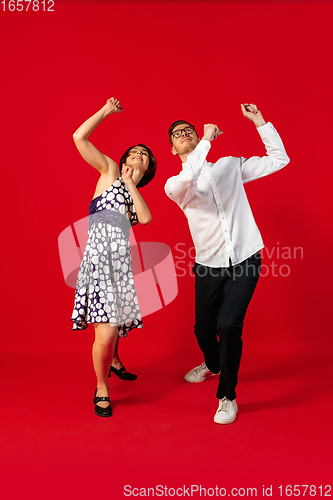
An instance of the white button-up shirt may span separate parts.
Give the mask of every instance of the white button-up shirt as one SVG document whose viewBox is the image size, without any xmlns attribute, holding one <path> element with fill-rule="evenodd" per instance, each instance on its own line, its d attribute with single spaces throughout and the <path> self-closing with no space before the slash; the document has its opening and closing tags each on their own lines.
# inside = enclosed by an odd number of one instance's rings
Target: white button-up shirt
<svg viewBox="0 0 333 500">
<path fill-rule="evenodd" d="M 245 191 L 243 184 L 271 174 L 279 170 L 288 164 L 289 160 L 281 139 L 272 124 L 269 122 L 257 129 L 266 148 L 267 156 L 246 158 L 240 157 L 222 157 L 215 163 L 206 162 L 206 157 L 211 146 L 209 141 L 201 140 L 194 150 L 188 155 L 186 163 L 182 163 L 182 170 L 178 175 L 168 179 L 165 186 L 166 195 L 176 202 L 184 212 L 188 220 L 190 230 L 196 250 L 196 262 L 211 267 L 229 267 L 229 257 L 233 265 L 240 263 L 264 247 L 263 241 L 253 216 Z"/>
</svg>

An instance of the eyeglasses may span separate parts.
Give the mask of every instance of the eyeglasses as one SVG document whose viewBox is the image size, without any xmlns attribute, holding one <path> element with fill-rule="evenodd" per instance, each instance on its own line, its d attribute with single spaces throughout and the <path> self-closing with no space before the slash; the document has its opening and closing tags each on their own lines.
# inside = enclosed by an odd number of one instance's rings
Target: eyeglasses
<svg viewBox="0 0 333 500">
<path fill-rule="evenodd" d="M 182 129 L 179 129 L 174 132 L 171 132 L 171 135 L 175 138 L 180 138 L 182 135 L 183 130 L 187 136 L 188 135 L 192 134 L 195 130 L 193 126 L 188 126 Z"/>
</svg>

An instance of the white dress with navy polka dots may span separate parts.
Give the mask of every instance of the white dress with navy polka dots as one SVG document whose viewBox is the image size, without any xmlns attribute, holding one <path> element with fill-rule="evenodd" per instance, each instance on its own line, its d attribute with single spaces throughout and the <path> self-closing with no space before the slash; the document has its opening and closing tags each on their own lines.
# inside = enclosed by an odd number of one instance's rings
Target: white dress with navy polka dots
<svg viewBox="0 0 333 500">
<path fill-rule="evenodd" d="M 132 261 L 129 238 L 129 229 L 139 222 L 131 196 L 121 176 L 104 193 L 93 199 L 89 207 L 89 220 L 88 239 L 77 279 L 74 309 L 72 314 L 73 330 L 81 330 L 87 328 L 89 323 L 113 323 L 118 325 L 119 336 L 126 336 L 131 329 L 143 327 L 132 272 Z"/>
</svg>

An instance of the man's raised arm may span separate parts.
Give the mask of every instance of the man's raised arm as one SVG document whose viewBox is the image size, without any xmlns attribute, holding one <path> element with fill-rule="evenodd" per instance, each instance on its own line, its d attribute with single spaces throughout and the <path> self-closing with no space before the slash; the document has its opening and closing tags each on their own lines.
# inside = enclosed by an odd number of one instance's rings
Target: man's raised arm
<svg viewBox="0 0 333 500">
<path fill-rule="evenodd" d="M 267 156 L 261 157 L 252 157 L 248 159 L 242 157 L 238 159 L 242 174 L 243 184 L 271 174 L 281 169 L 287 165 L 290 160 L 286 153 L 283 143 L 278 133 L 270 122 L 266 123 L 263 118 L 260 112 L 255 104 L 241 104 L 243 115 L 255 124 L 259 134 L 266 148 Z"/>
</svg>

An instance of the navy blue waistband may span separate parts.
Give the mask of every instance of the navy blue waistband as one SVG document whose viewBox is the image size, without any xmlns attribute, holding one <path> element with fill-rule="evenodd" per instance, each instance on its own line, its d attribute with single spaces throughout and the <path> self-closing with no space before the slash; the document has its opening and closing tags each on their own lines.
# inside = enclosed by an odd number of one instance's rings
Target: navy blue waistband
<svg viewBox="0 0 333 500">
<path fill-rule="evenodd" d="M 125 236 L 128 238 L 131 225 L 130 221 L 123 215 L 118 211 L 107 209 L 105 209 L 89 214 L 89 230 L 91 229 L 92 225 L 100 222 L 110 224 L 111 226 L 115 226 L 120 228 Z"/>
</svg>

